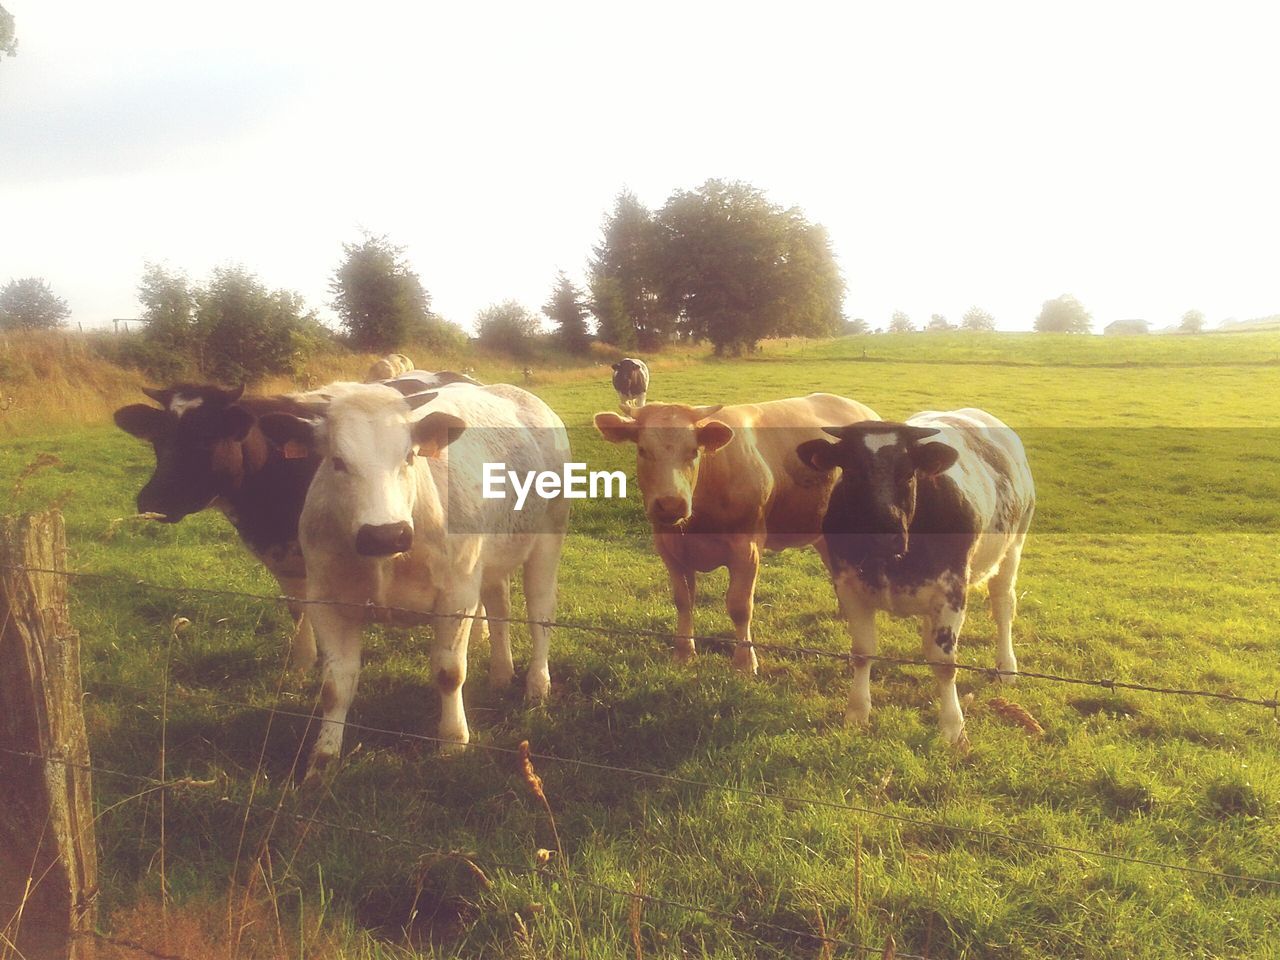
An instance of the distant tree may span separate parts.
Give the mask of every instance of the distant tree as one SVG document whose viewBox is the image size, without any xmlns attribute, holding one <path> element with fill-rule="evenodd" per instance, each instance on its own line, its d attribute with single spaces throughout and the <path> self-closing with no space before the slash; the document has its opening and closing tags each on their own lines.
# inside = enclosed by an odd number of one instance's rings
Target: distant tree
<svg viewBox="0 0 1280 960">
<path fill-rule="evenodd" d="M 325 333 L 312 312 L 305 311 L 302 297 L 284 290 L 269 291 L 256 276 L 242 267 L 229 265 L 215 269 L 208 283 L 195 293 L 196 306 L 195 325 L 201 345 L 200 366 L 205 373 L 227 383 L 255 381 L 268 374 L 290 372 Z"/>
<path fill-rule="evenodd" d="M 542 312 L 555 324 L 557 338 L 566 350 L 577 353 L 586 351 L 589 340 L 586 312 L 582 293 L 561 270 L 550 299 L 542 308 Z"/>
<path fill-rule="evenodd" d="M 334 297 L 332 304 L 353 344 L 360 349 L 381 353 L 394 350 L 404 345 L 414 331 L 419 329 L 431 319 L 429 295 L 404 257 L 404 248 L 394 245 L 384 236 L 366 233 L 361 242 L 343 244 L 343 260 L 334 272 L 329 288 Z"/>
<path fill-rule="evenodd" d="M 995 320 L 991 314 L 976 306 L 972 306 L 963 316 L 960 326 L 963 330 L 990 332 L 996 329 Z"/>
<path fill-rule="evenodd" d="M 613 212 L 605 219 L 601 243 L 595 247 L 589 267 L 591 311 L 599 321 L 597 334 L 601 339 L 621 347 L 640 346 L 652 348 L 671 338 L 675 331 L 676 311 L 661 295 L 658 235 L 653 215 L 631 192 L 624 190 L 617 196 Z"/>
<path fill-rule="evenodd" d="M 1183 333 L 1201 333 L 1205 325 L 1205 315 L 1200 310 L 1192 309 L 1186 312 L 1183 316 L 1178 330 Z"/>
<path fill-rule="evenodd" d="M 488 306 L 477 315 L 477 332 L 479 341 L 486 346 L 494 348 L 519 356 L 527 355 L 534 339 L 541 331 L 541 326 L 536 316 L 515 300 L 508 300 Z"/>
<path fill-rule="evenodd" d="M 1093 318 L 1073 295 L 1064 294 L 1057 298 L 1045 301 L 1034 325 L 1035 331 L 1044 332 L 1089 333 Z"/>
<path fill-rule="evenodd" d="M 55 329 L 63 326 L 70 315 L 70 310 L 65 300 L 55 295 L 47 281 L 36 276 L 9 281 L 0 291 L 0 329 L 9 330 Z"/>
<path fill-rule="evenodd" d="M 17 47 L 15 18 L 0 4 L 0 58 L 6 55 L 12 57 L 16 55 Z"/>
<path fill-rule="evenodd" d="M 905 333 L 914 332 L 915 328 L 909 316 L 904 311 L 895 311 L 892 315 L 888 327 L 888 332 L 893 333 Z"/>
<path fill-rule="evenodd" d="M 142 318 L 148 321 L 144 329 L 145 338 L 160 349 L 176 352 L 190 351 L 196 344 L 195 308 L 196 304 L 195 291 L 186 275 L 178 271 L 171 271 L 160 265 L 147 262 L 138 289 L 138 298 L 142 306 Z"/>
<path fill-rule="evenodd" d="M 841 321 L 840 329 L 840 334 L 845 336 L 865 334 L 870 332 L 870 327 L 866 320 L 862 318 L 854 318 L 850 319 L 846 318 Z"/>
<path fill-rule="evenodd" d="M 944 315 L 935 313 L 931 315 L 931 318 L 925 329 L 931 332 L 948 331 L 956 329 L 954 325 L 949 322 Z"/>
<path fill-rule="evenodd" d="M 746 183 L 710 180 L 694 191 L 676 191 L 657 215 L 664 291 L 661 300 L 678 308 L 682 325 L 694 338 L 712 341 L 717 353 L 751 351 L 763 337 L 782 335 L 829 335 L 835 332 L 841 313 L 844 288 L 825 229 L 808 222 L 797 208 L 784 209 L 770 202 L 761 191 Z"/>
</svg>

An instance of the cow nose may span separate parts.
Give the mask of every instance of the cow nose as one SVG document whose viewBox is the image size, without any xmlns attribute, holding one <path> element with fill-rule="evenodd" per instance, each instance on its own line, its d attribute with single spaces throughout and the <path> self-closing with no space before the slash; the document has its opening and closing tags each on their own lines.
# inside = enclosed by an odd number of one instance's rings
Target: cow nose
<svg viewBox="0 0 1280 960">
<path fill-rule="evenodd" d="M 666 523 L 674 523 L 687 518 L 687 505 L 685 500 L 680 496 L 655 497 L 651 510 L 651 515 L 654 520 Z"/>
<path fill-rule="evenodd" d="M 356 538 L 356 552 L 363 556 L 388 556 L 408 551 L 412 545 L 413 531 L 409 523 L 401 521 L 395 523 L 376 525 L 364 525 L 359 528 Z"/>
<path fill-rule="evenodd" d="M 143 488 L 138 495 L 136 501 L 138 512 L 142 514 L 157 514 L 162 521 L 171 523 L 176 522 L 180 517 L 172 515 L 172 511 L 165 509 L 159 501 L 157 494 L 148 486 Z"/>
</svg>

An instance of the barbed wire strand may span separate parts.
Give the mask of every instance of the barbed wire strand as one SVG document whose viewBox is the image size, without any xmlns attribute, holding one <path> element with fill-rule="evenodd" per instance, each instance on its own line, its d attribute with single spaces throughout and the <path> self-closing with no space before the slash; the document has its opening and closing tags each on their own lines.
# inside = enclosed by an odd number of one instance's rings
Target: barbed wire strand
<svg viewBox="0 0 1280 960">
<path fill-rule="evenodd" d="M 555 876 L 630 901 L 636 900 L 730 921 L 734 923 L 827 944 L 851 948 L 864 953 L 882 954 L 883 947 L 871 947 L 829 935 L 802 930 L 763 920 L 752 921 L 743 915 L 701 905 L 612 886 L 572 872 L 560 872 Z M 343 831 L 406 847 L 422 856 L 455 856 L 460 851 L 435 849 L 409 838 L 369 828 L 280 809 L 278 804 L 245 803 L 227 796 L 214 798 L 213 802 L 271 814 L 273 819 L 282 816 L 305 824 Z M 116 776 L 148 784 L 157 789 L 203 783 L 189 778 L 169 781 L 31 752 L 0 748 L 0 752 L 30 759 L 54 763 L 100 775 Z M 161 960 L 186 960 L 181 956 L 158 952 L 136 942 L 118 939 L 96 932 L 84 932 L 78 936 L 91 936 L 108 943 L 136 950 Z M 467 853 L 465 857 L 473 862 L 478 860 L 491 869 L 502 869 L 523 876 L 543 876 L 542 872 L 531 865 L 477 857 Z M 898 951 L 895 955 L 906 960 L 929 960 L 924 956 Z M 748 936 L 755 936 L 750 930 L 743 930 Z"/>
<path fill-rule="evenodd" d="M 329 599 L 308 599 L 284 595 L 271 595 L 229 589 L 165 585 L 92 572 L 70 571 L 16 564 L 0 564 L 0 568 L 58 575 L 73 579 L 95 580 L 117 585 L 129 585 L 163 593 L 234 597 L 272 603 L 355 608 L 378 614 L 401 614 L 421 619 L 442 618 L 541 626 L 548 629 L 563 629 L 630 638 L 645 636 L 672 642 L 672 631 L 643 627 L 623 627 L 573 621 L 455 613 L 438 614 L 418 609 L 364 602 Z M 879 654 L 857 654 L 859 660 L 905 666 L 945 666 L 995 679 L 1004 676 L 1102 688 L 1206 699 L 1259 707 L 1274 712 L 1280 709 L 1280 697 L 1260 698 L 1208 690 L 1145 684 L 1111 678 L 1091 678 L 1024 670 L 1010 671 L 976 665 Z M 854 654 L 813 647 L 752 641 L 752 646 L 761 651 L 798 654 L 851 662 Z M 726 635 L 695 635 L 687 639 L 710 646 L 720 647 L 736 645 L 736 638 Z"/>
</svg>

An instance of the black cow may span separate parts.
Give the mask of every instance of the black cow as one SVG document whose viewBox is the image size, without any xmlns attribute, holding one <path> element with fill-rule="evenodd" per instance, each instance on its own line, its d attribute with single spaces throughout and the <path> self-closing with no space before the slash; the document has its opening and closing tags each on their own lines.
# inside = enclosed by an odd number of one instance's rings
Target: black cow
<svg viewBox="0 0 1280 960">
<path fill-rule="evenodd" d="M 157 462 L 152 476 L 136 497 L 139 512 L 156 514 L 171 523 L 214 505 L 224 513 L 250 551 L 266 566 L 287 596 L 305 598 L 306 572 L 298 540 L 298 523 L 305 497 L 321 458 L 300 445 L 275 446 L 257 427 L 258 419 L 269 414 L 309 415 L 308 395 L 245 396 L 242 387 L 227 389 L 207 384 L 180 383 L 167 388 L 142 390 L 161 407 L 133 404 L 115 411 L 114 420 L 121 429 L 152 444 Z M 290 604 L 296 628 L 290 645 L 294 667 L 309 670 L 317 658 L 313 632 L 300 604 Z M 386 383 L 407 394 L 456 381 L 476 382 L 460 373 L 416 371 Z"/>
<path fill-rule="evenodd" d="M 612 365 L 612 383 L 619 397 L 619 404 L 622 412 L 631 415 L 633 411 L 645 405 L 649 381 L 649 371 L 644 361 L 633 358 L 625 358 Z"/>
<path fill-rule="evenodd" d="M 955 658 L 969 587 L 986 582 L 999 637 L 996 664 L 1005 680 L 1018 669 L 1012 646 L 1012 624 L 1016 611 L 1015 583 L 1022 549 L 1034 510 L 1034 484 L 1019 437 L 998 419 L 976 408 L 943 413 L 923 412 L 903 423 L 867 421 L 825 430 L 838 441 L 810 440 L 796 448 L 801 460 L 817 470 L 843 469 L 832 493 L 823 524 L 837 599 L 849 626 L 855 670 L 846 720 L 864 725 L 870 718 L 870 661 L 864 657 L 876 654 L 875 611 L 920 617 L 924 658 L 933 661 L 940 697 L 940 726 L 948 742 L 959 743 L 964 739 L 964 721 L 955 687 Z"/>
</svg>

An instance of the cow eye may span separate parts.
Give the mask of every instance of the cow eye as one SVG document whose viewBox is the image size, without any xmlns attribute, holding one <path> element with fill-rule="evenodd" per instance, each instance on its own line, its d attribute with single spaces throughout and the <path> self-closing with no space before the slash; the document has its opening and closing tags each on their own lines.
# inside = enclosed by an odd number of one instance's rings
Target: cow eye
<svg viewBox="0 0 1280 960">
<path fill-rule="evenodd" d="M 338 457 L 332 457 L 332 463 L 333 469 L 337 472 L 347 472 L 347 466 L 344 460 Z"/>
</svg>

